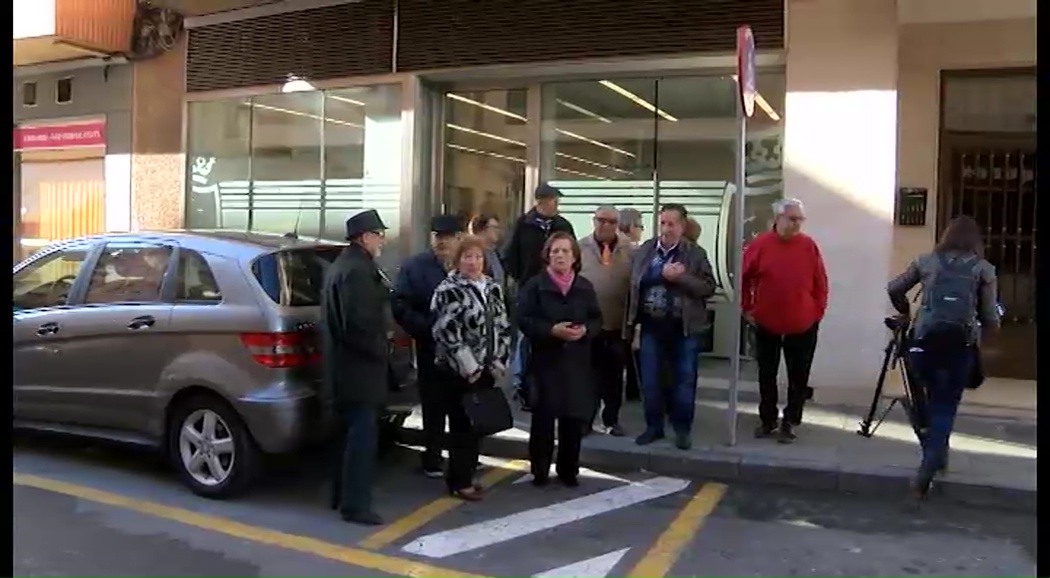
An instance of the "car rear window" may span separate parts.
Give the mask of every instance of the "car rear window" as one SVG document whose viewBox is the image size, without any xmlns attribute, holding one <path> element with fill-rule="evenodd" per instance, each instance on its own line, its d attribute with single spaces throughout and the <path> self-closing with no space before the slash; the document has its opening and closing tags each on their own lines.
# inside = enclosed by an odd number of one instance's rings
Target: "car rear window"
<svg viewBox="0 0 1050 578">
<path fill-rule="evenodd" d="M 327 267 L 338 257 L 342 250 L 340 246 L 323 246 L 307 248 L 284 250 L 262 256 L 253 263 L 252 270 L 255 277 L 268 296 L 279 305 L 297 307 L 318 306 L 320 302 L 322 284 Z"/>
</svg>

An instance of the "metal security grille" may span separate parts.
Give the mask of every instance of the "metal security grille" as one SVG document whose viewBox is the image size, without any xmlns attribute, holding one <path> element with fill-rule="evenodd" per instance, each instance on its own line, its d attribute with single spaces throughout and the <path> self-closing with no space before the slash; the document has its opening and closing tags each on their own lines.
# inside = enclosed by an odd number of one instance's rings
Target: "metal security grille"
<svg viewBox="0 0 1050 578">
<path fill-rule="evenodd" d="M 1036 370 L 1037 244 L 1037 187 L 1038 167 L 1034 142 L 1021 142 L 1016 138 L 995 138 L 991 135 L 945 135 L 947 159 L 942 159 L 946 167 L 941 228 L 955 215 L 970 215 L 984 228 L 985 256 L 997 269 L 999 298 L 1006 311 L 1003 321 L 1003 329 L 990 346 L 997 354 L 986 364 L 989 375 L 1025 379 L 1036 379 Z"/>
<path fill-rule="evenodd" d="M 360 75 L 381 74 L 393 71 L 394 0 L 369 0 L 302 11 L 267 16 L 198 28 L 189 31 L 187 62 L 187 91 L 191 92 L 284 83 L 291 77 L 319 80 Z"/>
<path fill-rule="evenodd" d="M 398 0 L 398 69 L 404 71 L 587 58 L 638 56 L 681 53 L 732 52 L 735 48 L 735 28 L 743 23 L 753 27 L 758 49 L 781 49 L 784 37 L 784 0 L 441 0 Z"/>
</svg>

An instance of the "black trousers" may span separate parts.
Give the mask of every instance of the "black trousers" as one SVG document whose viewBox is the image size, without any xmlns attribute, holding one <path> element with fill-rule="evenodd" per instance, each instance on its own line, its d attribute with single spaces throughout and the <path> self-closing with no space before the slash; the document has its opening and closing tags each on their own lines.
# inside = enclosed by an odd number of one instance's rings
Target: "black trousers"
<svg viewBox="0 0 1050 578">
<path fill-rule="evenodd" d="M 619 331 L 603 331 L 593 342 L 595 348 L 593 354 L 594 373 L 597 380 L 598 394 L 601 404 L 601 418 L 604 426 L 609 427 L 619 424 L 619 414 L 624 400 L 624 368 L 626 359 L 623 339 Z"/>
<path fill-rule="evenodd" d="M 339 459 L 333 460 L 334 468 L 332 483 L 331 504 L 343 514 L 350 515 L 371 511 L 372 507 L 372 488 L 378 449 L 380 407 L 369 405 L 355 405 L 339 408 L 339 416 L 343 433 L 342 443 L 338 445 Z"/>
<path fill-rule="evenodd" d="M 479 455 L 480 436 L 475 434 L 463 405 L 463 397 L 472 388 L 496 387 L 491 374 L 485 373 L 473 385 L 458 375 L 452 375 L 449 371 L 444 377 L 443 399 L 449 424 L 449 458 L 446 471 L 446 483 L 451 491 L 462 490 L 472 486 Z"/>
<path fill-rule="evenodd" d="M 755 327 L 755 351 L 759 374 L 760 404 L 759 409 L 760 419 L 765 427 L 772 427 L 776 426 L 778 415 L 778 398 L 777 377 L 782 351 L 788 377 L 788 395 L 787 404 L 783 411 L 783 420 L 794 425 L 800 425 L 805 402 L 811 397 L 811 390 L 808 385 L 812 363 L 817 343 L 819 322 L 801 333 L 783 335 L 770 332 L 759 326 Z"/>
<path fill-rule="evenodd" d="M 448 404 L 446 400 L 446 384 L 447 376 L 444 371 L 435 366 L 432 353 L 420 351 L 417 356 L 418 390 L 422 414 L 424 445 L 425 449 L 422 455 L 424 469 L 438 469 L 441 465 L 442 451 L 446 444 L 445 436 Z"/>
<path fill-rule="evenodd" d="M 584 420 L 573 418 L 560 418 L 544 409 L 532 408 L 529 443 L 529 456 L 532 475 L 538 479 L 548 478 L 554 455 L 555 437 L 557 433 L 558 449 L 556 467 L 557 476 L 564 479 L 572 479 L 577 477 L 579 472 L 579 460 L 582 437 L 586 424 Z"/>
</svg>

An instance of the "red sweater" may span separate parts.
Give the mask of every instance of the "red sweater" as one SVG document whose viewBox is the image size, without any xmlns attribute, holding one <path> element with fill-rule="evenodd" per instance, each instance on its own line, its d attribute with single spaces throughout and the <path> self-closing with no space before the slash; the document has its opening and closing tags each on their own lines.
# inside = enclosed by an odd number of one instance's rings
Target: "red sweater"
<svg viewBox="0 0 1050 578">
<path fill-rule="evenodd" d="M 742 296 L 741 303 L 743 312 L 750 315 L 759 326 L 775 334 L 790 334 L 803 332 L 822 319 L 827 308 L 828 288 L 827 275 L 819 249 L 811 237 L 800 233 L 787 240 L 782 239 L 775 231 L 768 231 L 754 238 L 746 247 L 743 256 Z"/>
</svg>

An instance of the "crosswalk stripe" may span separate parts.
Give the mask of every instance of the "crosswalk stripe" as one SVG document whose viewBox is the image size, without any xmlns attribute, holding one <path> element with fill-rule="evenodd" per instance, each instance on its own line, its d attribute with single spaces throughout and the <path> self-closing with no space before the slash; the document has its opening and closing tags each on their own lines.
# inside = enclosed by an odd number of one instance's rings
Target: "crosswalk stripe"
<svg viewBox="0 0 1050 578">
<path fill-rule="evenodd" d="M 612 552 L 599 556 L 576 562 L 533 575 L 533 578 L 605 578 L 631 548 L 625 548 L 620 550 Z"/>
<path fill-rule="evenodd" d="M 511 515 L 421 537 L 402 547 L 403 552 L 434 558 L 442 558 L 503 542 L 679 492 L 689 486 L 689 481 L 665 477 L 657 477 L 566 501 L 517 513 Z"/>
</svg>

